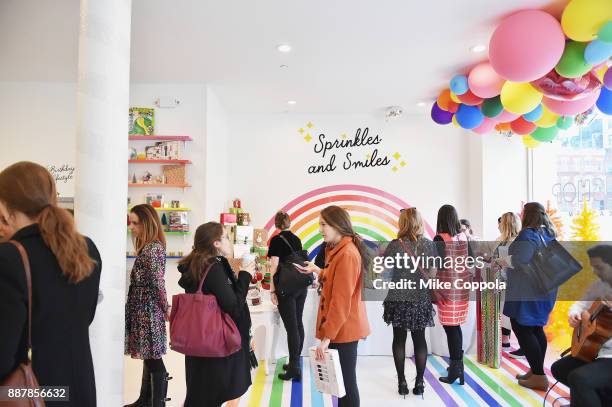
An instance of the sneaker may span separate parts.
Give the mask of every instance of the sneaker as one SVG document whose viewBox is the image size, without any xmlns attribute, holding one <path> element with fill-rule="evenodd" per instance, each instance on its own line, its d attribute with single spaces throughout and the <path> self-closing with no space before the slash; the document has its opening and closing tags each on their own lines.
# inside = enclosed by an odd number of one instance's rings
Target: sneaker
<svg viewBox="0 0 612 407">
<path fill-rule="evenodd" d="M 524 358 L 525 356 L 524 351 L 520 348 L 514 351 L 510 352 L 509 351 L 509 355 L 514 358 Z"/>
</svg>

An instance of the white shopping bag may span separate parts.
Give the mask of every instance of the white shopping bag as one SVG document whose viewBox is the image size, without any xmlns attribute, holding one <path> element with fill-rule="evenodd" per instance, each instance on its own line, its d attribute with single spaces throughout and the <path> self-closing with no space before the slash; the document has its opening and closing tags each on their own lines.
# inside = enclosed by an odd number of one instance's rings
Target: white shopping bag
<svg viewBox="0 0 612 407">
<path fill-rule="evenodd" d="M 309 350 L 311 368 L 317 390 L 322 393 L 330 394 L 339 398 L 344 397 L 346 393 L 344 385 L 338 352 L 334 349 L 328 349 L 325 353 L 325 360 L 320 362 L 316 360 L 315 353 L 316 347 L 311 347 Z"/>
</svg>

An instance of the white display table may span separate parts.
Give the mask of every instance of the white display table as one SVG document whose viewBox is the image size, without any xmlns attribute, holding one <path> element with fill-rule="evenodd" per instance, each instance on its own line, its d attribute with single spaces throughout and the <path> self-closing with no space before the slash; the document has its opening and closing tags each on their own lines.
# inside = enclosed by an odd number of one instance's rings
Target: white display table
<svg viewBox="0 0 612 407">
<path fill-rule="evenodd" d="M 270 360 L 274 361 L 281 357 L 288 355 L 286 333 L 276 309 L 269 301 L 269 293 L 264 291 L 264 300 L 262 304 L 254 307 L 250 307 L 258 359 Z M 382 301 L 367 301 L 366 306 L 371 333 L 367 339 L 361 341 L 358 348 L 358 355 L 392 355 L 391 345 L 392 341 L 392 327 L 387 325 L 382 319 L 383 312 Z M 319 298 L 315 289 L 309 289 L 304 309 L 303 320 L 305 332 L 305 338 L 302 355 L 307 357 L 307 349 L 319 343 L 315 338 L 316 315 Z M 444 330 L 435 315 L 436 327 L 426 329 L 426 337 L 429 352 L 443 356 L 448 356 L 448 348 Z M 471 300 L 469 307 L 468 322 L 462 326 L 464 350 L 469 353 L 476 348 L 476 303 Z M 406 356 L 412 356 L 413 350 L 410 335 L 408 335 Z"/>
</svg>

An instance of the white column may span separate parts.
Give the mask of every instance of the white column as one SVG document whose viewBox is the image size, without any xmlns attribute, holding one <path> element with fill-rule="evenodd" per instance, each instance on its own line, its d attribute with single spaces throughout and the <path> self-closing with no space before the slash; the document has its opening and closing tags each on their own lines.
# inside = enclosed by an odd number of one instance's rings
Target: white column
<svg viewBox="0 0 612 407">
<path fill-rule="evenodd" d="M 97 401 L 98 406 L 123 406 L 123 370 L 126 251 L 126 218 L 128 171 L 127 167 L 130 48 L 131 0 L 80 0 L 80 23 L 77 100 L 77 146 L 75 204 L 75 215 L 78 228 L 84 234 L 92 238 L 101 253 L 102 269 L 100 286 L 101 294 L 94 321 L 90 329 L 90 338 L 96 379 Z"/>
</svg>

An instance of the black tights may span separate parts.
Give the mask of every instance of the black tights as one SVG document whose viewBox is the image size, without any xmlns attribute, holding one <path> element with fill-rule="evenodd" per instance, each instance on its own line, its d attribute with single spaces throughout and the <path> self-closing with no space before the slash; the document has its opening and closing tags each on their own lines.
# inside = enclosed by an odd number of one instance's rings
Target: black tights
<svg viewBox="0 0 612 407">
<path fill-rule="evenodd" d="M 166 369 L 162 358 L 158 359 L 148 359 L 144 360 L 144 364 L 149 373 L 159 373 L 166 372 Z"/>
<path fill-rule="evenodd" d="M 403 328 L 397 328 L 393 327 L 393 334 L 392 351 L 399 382 L 405 380 L 404 370 L 405 362 L 405 346 L 407 338 L 407 330 Z M 411 335 L 414 347 L 414 352 L 417 375 L 415 380 L 419 381 L 423 380 L 424 371 L 426 366 L 427 356 L 427 344 L 425 338 L 425 330 L 418 330 L 416 331 L 411 331 Z"/>
<path fill-rule="evenodd" d="M 463 339 L 462 334 L 461 326 L 458 325 L 454 326 L 443 325 L 446 334 L 449 351 L 449 356 L 451 360 L 461 360 L 463 356 L 462 339 Z"/>
<path fill-rule="evenodd" d="M 523 351 L 533 373 L 537 375 L 544 375 L 544 361 L 547 348 L 547 342 L 543 327 L 541 326 L 527 326 L 519 324 L 515 319 L 511 319 L 512 330 L 513 330 L 520 346 Z"/>
</svg>

